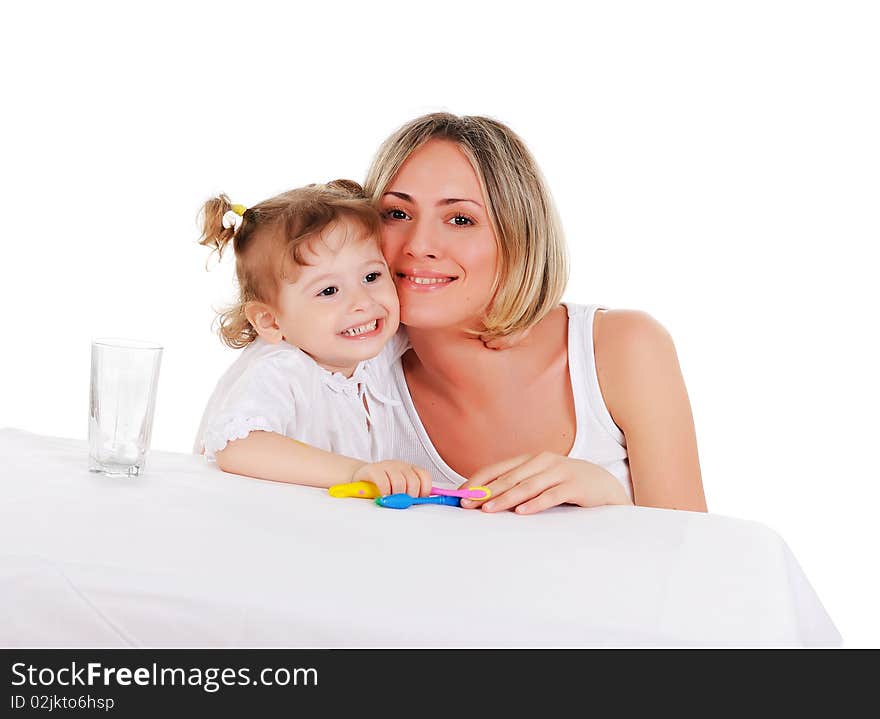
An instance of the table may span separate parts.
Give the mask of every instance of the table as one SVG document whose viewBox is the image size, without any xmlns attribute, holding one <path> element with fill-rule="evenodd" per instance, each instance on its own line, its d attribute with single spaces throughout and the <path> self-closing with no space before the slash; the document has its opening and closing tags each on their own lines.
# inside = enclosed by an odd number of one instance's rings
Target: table
<svg viewBox="0 0 880 719">
<path fill-rule="evenodd" d="M 783 538 L 763 524 L 719 515 L 636 507 L 560 507 L 532 516 L 493 514 L 429 505 L 394 511 L 365 500 L 331 498 L 325 490 L 250 479 L 224 473 L 198 455 L 153 451 L 140 478 L 115 479 L 88 472 L 86 442 L 2 428 L 0 448 L 0 647 L 315 648 L 838 647 L 842 639 Z"/>
</svg>

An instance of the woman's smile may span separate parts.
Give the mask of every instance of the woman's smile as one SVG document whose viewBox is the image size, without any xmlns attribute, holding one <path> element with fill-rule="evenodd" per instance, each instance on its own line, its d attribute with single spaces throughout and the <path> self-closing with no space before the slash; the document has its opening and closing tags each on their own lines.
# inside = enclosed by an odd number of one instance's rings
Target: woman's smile
<svg viewBox="0 0 880 719">
<path fill-rule="evenodd" d="M 458 279 L 457 277 L 431 271 L 411 270 L 408 269 L 396 272 L 396 283 L 398 290 L 421 292 L 442 290 L 447 287 Z"/>
</svg>

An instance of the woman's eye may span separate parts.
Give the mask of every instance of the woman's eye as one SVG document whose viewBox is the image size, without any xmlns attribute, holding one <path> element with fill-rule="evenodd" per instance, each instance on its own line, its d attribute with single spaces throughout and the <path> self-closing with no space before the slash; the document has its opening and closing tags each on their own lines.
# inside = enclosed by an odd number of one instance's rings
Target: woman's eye
<svg viewBox="0 0 880 719">
<path fill-rule="evenodd" d="M 319 296 L 332 296 L 338 292 L 338 288 L 334 286 L 329 287 L 325 288 L 319 292 Z"/>
<path fill-rule="evenodd" d="M 403 210 L 392 208 L 385 212 L 386 217 L 397 220 L 403 220 L 412 219 Z"/>
<path fill-rule="evenodd" d="M 473 225 L 474 223 L 472 219 L 466 216 L 462 215 L 457 215 L 449 220 L 449 223 L 453 224 L 457 226 L 462 226 Z"/>
<path fill-rule="evenodd" d="M 379 272 L 372 272 L 365 275 L 364 280 L 368 283 L 372 283 L 377 281 L 382 274 Z"/>
</svg>

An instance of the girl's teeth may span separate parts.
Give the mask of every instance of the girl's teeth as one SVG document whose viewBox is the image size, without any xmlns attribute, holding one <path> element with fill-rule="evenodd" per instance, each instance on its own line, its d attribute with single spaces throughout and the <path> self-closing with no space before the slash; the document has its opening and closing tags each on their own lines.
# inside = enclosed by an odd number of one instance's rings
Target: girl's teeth
<svg viewBox="0 0 880 719">
<path fill-rule="evenodd" d="M 447 283 L 451 281 L 451 278 L 436 278 L 414 277 L 407 276 L 408 280 L 416 284 L 427 285 L 434 284 Z"/>
<path fill-rule="evenodd" d="M 346 330 L 341 333 L 346 336 L 354 336 L 375 330 L 377 326 L 377 320 L 373 320 L 373 321 L 364 325 Z"/>
</svg>

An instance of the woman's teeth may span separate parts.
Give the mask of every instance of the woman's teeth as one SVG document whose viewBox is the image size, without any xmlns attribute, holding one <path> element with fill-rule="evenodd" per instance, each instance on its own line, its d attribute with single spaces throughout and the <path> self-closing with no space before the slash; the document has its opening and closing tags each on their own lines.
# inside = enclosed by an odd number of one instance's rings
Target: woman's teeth
<svg viewBox="0 0 880 719">
<path fill-rule="evenodd" d="M 449 277 L 445 278 L 432 278 L 420 277 L 404 276 L 407 280 L 415 284 L 426 285 L 438 284 L 451 282 L 454 279 Z"/>
<path fill-rule="evenodd" d="M 363 325 L 345 330 L 340 333 L 345 336 L 354 336 L 373 331 L 377 328 L 377 319 Z"/>
</svg>

